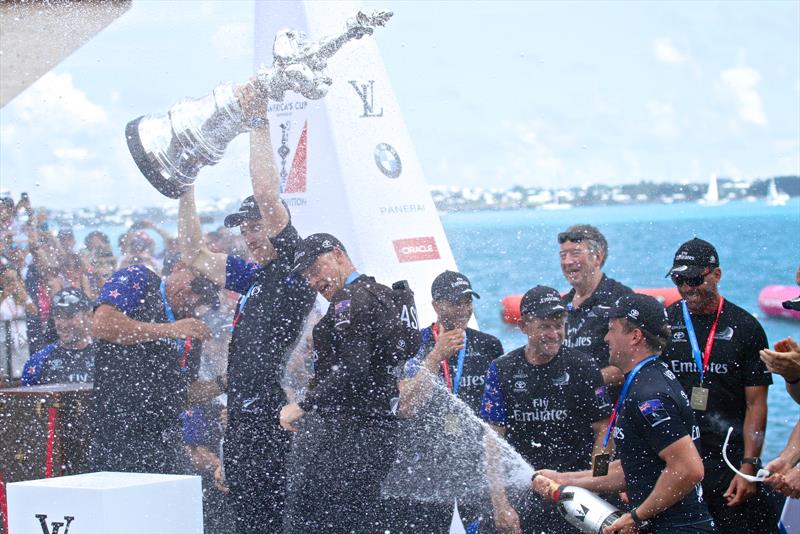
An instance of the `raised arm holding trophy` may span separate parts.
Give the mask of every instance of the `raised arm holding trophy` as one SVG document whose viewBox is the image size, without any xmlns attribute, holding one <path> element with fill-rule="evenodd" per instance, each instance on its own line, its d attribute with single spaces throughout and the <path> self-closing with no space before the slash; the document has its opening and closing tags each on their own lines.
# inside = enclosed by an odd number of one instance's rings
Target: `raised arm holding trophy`
<svg viewBox="0 0 800 534">
<path fill-rule="evenodd" d="M 140 170 L 155 188 L 165 196 L 177 199 L 194 181 L 201 167 L 219 163 L 229 142 L 239 135 L 259 125 L 260 119 L 248 120 L 242 106 L 241 92 L 251 89 L 260 94 L 264 100 L 282 101 L 287 91 L 299 93 L 309 99 L 319 99 L 325 96 L 332 81 L 326 74 L 327 61 L 347 42 L 373 33 L 374 27 L 383 26 L 392 17 L 392 12 L 376 12 L 369 16 L 359 11 L 355 18 L 348 20 L 344 29 L 340 34 L 312 42 L 304 32 L 288 29 L 282 30 L 276 36 L 273 47 L 274 61 L 272 67 L 262 66 L 251 80 L 241 85 L 226 83 L 218 85 L 211 94 L 196 100 L 186 100 L 173 105 L 167 114 L 141 116 L 126 125 L 126 137 L 130 153 Z"/>
</svg>

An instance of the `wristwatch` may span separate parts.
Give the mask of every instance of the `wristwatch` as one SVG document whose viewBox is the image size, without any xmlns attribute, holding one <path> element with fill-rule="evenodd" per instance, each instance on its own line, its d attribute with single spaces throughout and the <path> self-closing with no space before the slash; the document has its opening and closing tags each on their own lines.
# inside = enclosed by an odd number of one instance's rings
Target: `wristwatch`
<svg viewBox="0 0 800 534">
<path fill-rule="evenodd" d="M 638 529 L 642 529 L 650 525 L 648 520 L 644 520 L 639 517 L 637 513 L 637 508 L 634 508 L 629 512 L 637 528 Z"/>
<path fill-rule="evenodd" d="M 754 465 L 757 469 L 761 468 L 762 465 L 760 457 L 746 457 L 741 460 L 741 464 L 744 465 Z"/>
</svg>

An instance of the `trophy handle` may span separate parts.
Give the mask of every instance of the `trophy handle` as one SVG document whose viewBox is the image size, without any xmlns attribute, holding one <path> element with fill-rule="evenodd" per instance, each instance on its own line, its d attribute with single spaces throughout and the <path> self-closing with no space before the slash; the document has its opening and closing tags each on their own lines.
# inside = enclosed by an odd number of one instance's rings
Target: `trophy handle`
<svg viewBox="0 0 800 534">
<path fill-rule="evenodd" d="M 131 155 L 140 171 L 151 184 L 154 187 L 163 195 L 173 199 L 179 199 L 185 189 L 180 187 L 179 184 L 171 180 L 160 171 L 160 166 L 154 164 L 148 159 L 139 134 L 139 123 L 145 116 L 141 116 L 127 123 L 126 130 L 126 141 Z"/>
</svg>

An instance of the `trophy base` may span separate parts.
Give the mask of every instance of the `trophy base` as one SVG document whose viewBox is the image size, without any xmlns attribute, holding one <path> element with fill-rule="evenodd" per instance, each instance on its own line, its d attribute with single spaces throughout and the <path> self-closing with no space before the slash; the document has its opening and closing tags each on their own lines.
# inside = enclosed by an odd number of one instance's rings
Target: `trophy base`
<svg viewBox="0 0 800 534">
<path fill-rule="evenodd" d="M 154 187 L 163 195 L 169 198 L 178 199 L 185 192 L 186 188 L 167 179 L 159 172 L 158 167 L 150 161 L 142 144 L 139 134 L 139 123 L 145 117 L 143 116 L 129 122 L 126 127 L 126 135 L 127 145 L 132 156 L 138 168 L 151 184 Z"/>
</svg>

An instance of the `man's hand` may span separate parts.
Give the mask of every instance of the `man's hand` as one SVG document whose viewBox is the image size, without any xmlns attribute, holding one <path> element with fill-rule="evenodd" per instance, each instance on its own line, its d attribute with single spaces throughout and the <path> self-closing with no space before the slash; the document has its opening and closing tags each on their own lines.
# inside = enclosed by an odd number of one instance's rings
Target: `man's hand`
<svg viewBox="0 0 800 534">
<path fill-rule="evenodd" d="M 509 503 L 505 503 L 495 507 L 494 513 L 495 525 L 500 532 L 504 534 L 522 534 L 519 518 L 518 514 Z"/>
<path fill-rule="evenodd" d="M 433 354 L 437 361 L 441 361 L 445 360 L 459 352 L 464 346 L 464 329 L 455 329 L 440 333 L 431 354 Z"/>
<path fill-rule="evenodd" d="M 281 427 L 290 432 L 297 432 L 298 430 L 293 424 L 303 417 L 305 413 L 303 409 L 296 403 L 291 403 L 282 407 L 279 418 Z"/>
<path fill-rule="evenodd" d="M 208 326 L 201 320 L 193 318 L 185 318 L 169 324 L 168 329 L 170 338 L 183 338 L 190 337 L 203 340 L 208 339 L 212 336 L 212 334 Z"/>
<path fill-rule="evenodd" d="M 776 490 L 782 494 L 795 499 L 800 498 L 800 469 L 792 467 L 783 472 L 774 474 L 766 479 L 765 483 L 776 489 Z"/>
<path fill-rule="evenodd" d="M 770 372 L 779 374 L 789 381 L 794 381 L 800 378 L 800 345 L 790 337 L 778 342 L 774 345 L 775 350 L 764 349 L 760 351 L 760 356 Z"/>
<path fill-rule="evenodd" d="M 757 491 L 757 485 L 753 482 L 749 482 L 743 478 L 735 474 L 723 496 L 727 501 L 727 506 L 734 507 L 741 505 L 753 496 Z M 744 473 L 744 468 L 748 466 L 742 466 L 742 470 Z"/>
<path fill-rule="evenodd" d="M 229 493 L 229 488 L 227 487 L 223 469 L 223 467 L 220 463 L 216 468 L 214 472 L 214 484 L 217 489 L 223 493 Z"/>
<path fill-rule="evenodd" d="M 603 534 L 621 533 L 622 534 L 633 534 L 638 532 L 634 521 L 630 514 L 631 513 L 626 513 L 609 526 L 603 529 Z"/>
<path fill-rule="evenodd" d="M 553 470 L 545 469 L 541 469 L 536 471 L 537 474 L 541 476 L 549 479 L 555 482 L 560 485 L 569 485 L 569 473 L 561 473 Z"/>
</svg>

